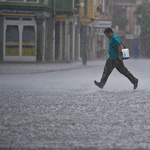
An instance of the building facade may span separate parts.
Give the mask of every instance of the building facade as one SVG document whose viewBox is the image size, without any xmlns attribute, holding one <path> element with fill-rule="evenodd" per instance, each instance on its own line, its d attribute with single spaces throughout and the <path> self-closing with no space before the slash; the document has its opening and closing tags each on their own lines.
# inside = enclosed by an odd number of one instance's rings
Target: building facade
<svg viewBox="0 0 150 150">
<path fill-rule="evenodd" d="M 22 0 L 18 1 L 14 0 L 0 0 L 0 37 L 1 35 L 0 42 L 0 61 L 43 61 L 69 61 L 81 58 L 80 57 L 80 50 L 78 44 L 79 42 L 78 37 L 79 29 L 78 27 L 79 15 L 73 15 L 78 13 L 78 9 L 76 6 L 79 0 L 63 0 L 63 4 L 61 0 L 54 1 L 56 0 Z"/>
<path fill-rule="evenodd" d="M 79 0 L 64 0 L 62 3 L 62 0 L 56 0 L 55 5 L 55 49 L 54 60 L 57 61 L 70 61 L 79 60 L 80 58 L 80 47 L 79 24 L 79 11 L 77 5 L 78 3 L 79 5 Z"/>
<path fill-rule="evenodd" d="M 52 11 L 52 1 L 42 0 L 25 0 L 19 1 L 1 0 L 0 3 L 0 34 L 1 38 L 0 41 L 0 61 L 40 61 L 44 60 L 49 59 L 52 52 L 50 51 L 50 47 L 52 47 L 49 43 L 50 38 L 52 35 L 51 29 Z"/>
<path fill-rule="evenodd" d="M 84 55 L 88 59 L 92 59 L 97 57 L 97 51 L 100 46 L 101 48 L 101 55 L 105 55 L 107 51 L 107 39 L 104 35 L 103 30 L 104 32 L 105 27 L 100 27 L 94 26 L 95 21 L 111 21 L 111 26 L 118 35 L 124 40 L 127 32 L 130 36 L 130 34 L 134 34 L 134 30 L 135 23 L 134 16 L 135 4 L 135 0 L 121 0 L 123 1 L 115 0 L 112 1 L 108 0 L 62 0 L 40 0 L 0 0 L 0 61 L 61 61 L 68 61 L 66 62 L 83 59 Z M 119 25 L 116 19 L 120 19 L 124 17 L 124 20 L 129 20 L 125 27 Z M 88 24 L 84 24 L 87 20 L 83 18 L 88 18 Z M 115 17 L 118 13 L 120 10 L 119 16 Z"/>
</svg>

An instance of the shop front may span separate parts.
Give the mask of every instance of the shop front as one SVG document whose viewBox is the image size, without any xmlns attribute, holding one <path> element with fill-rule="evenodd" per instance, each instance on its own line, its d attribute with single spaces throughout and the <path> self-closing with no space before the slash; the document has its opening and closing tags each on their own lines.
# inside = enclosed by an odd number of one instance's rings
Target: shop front
<svg viewBox="0 0 150 150">
<path fill-rule="evenodd" d="M 1 15 L 4 15 L 4 19 L 3 42 L 3 60 L 6 61 L 36 61 L 36 53 L 37 45 L 36 41 L 37 37 L 37 29 L 36 22 L 34 18 L 34 11 L 22 10 L 13 10 L 1 10 Z"/>
</svg>

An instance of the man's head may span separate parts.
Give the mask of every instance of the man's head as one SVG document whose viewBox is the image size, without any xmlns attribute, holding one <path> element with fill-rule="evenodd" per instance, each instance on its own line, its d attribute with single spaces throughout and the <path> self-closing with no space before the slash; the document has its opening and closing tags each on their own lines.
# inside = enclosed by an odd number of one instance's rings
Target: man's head
<svg viewBox="0 0 150 150">
<path fill-rule="evenodd" d="M 110 28 L 106 28 L 104 32 L 105 35 L 109 38 L 111 38 L 114 34 L 113 30 Z"/>
</svg>

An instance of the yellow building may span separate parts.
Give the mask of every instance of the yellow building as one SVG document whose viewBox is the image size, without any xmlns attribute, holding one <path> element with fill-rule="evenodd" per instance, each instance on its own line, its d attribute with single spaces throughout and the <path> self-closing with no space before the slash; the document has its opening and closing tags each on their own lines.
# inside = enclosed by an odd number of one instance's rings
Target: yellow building
<svg viewBox="0 0 150 150">
<path fill-rule="evenodd" d="M 99 0 L 87 0 L 87 5 L 85 3 L 83 8 L 82 6 L 80 9 L 81 15 L 80 13 L 81 16 L 79 17 L 83 17 L 85 15 L 84 12 L 87 6 L 87 16 L 91 19 L 93 20 L 97 20 L 98 18 L 99 11 L 98 13 L 97 9 L 99 6 Z M 80 0 L 81 3 L 84 3 L 84 0 Z"/>
</svg>

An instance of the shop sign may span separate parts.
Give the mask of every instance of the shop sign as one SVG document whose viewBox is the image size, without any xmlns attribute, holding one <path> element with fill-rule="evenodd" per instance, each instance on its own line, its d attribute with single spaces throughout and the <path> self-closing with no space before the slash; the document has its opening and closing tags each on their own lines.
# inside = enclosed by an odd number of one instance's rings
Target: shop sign
<svg viewBox="0 0 150 150">
<path fill-rule="evenodd" d="M 56 21 L 66 21 L 67 20 L 67 16 L 65 15 L 56 15 Z"/>
<path fill-rule="evenodd" d="M 81 24 L 83 25 L 87 25 L 91 23 L 91 21 L 89 17 L 88 16 L 84 16 L 82 17 L 81 18 Z"/>
<path fill-rule="evenodd" d="M 111 26 L 111 21 L 94 21 L 94 27 L 99 28 L 110 28 Z"/>
<path fill-rule="evenodd" d="M 24 10 L 10 9 L 0 9 L 1 15 L 13 15 L 26 16 L 34 16 L 34 11 L 32 10 Z"/>
</svg>

